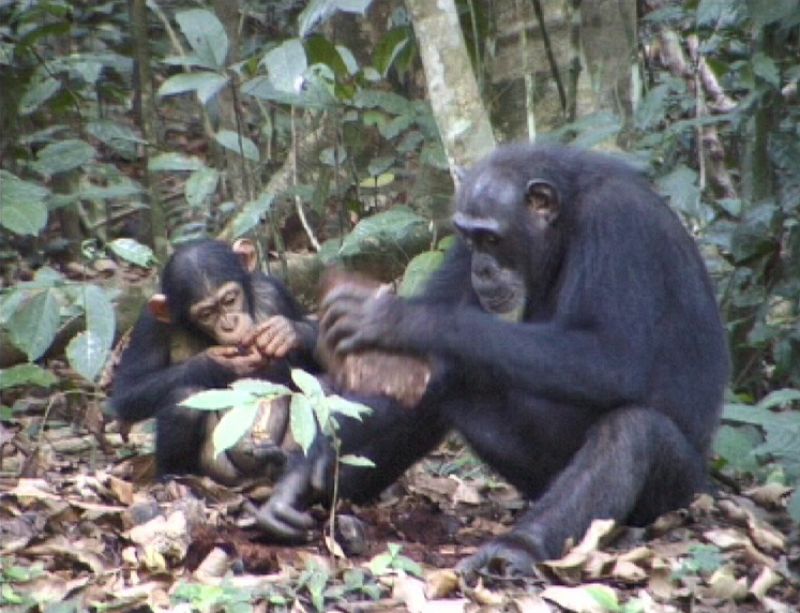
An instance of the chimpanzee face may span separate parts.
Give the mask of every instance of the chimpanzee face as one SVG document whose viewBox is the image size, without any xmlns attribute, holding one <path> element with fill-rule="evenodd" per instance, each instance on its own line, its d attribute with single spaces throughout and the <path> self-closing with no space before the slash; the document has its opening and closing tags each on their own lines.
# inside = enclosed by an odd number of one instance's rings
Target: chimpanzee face
<svg viewBox="0 0 800 613">
<path fill-rule="evenodd" d="M 189 317 L 192 324 L 220 345 L 237 345 L 252 328 L 254 324 L 253 320 L 248 310 L 246 297 L 242 284 L 232 281 L 226 283 L 215 289 L 211 289 L 206 293 L 207 297 L 191 305 L 189 309 Z"/>
<path fill-rule="evenodd" d="M 486 311 L 514 321 L 519 321 L 523 316 L 527 301 L 538 288 L 551 267 L 550 256 L 557 246 L 558 235 L 551 229 L 558 215 L 558 198 L 554 185 L 542 179 L 520 180 L 518 172 L 489 166 L 481 168 L 467 179 L 460 194 L 453 222 L 459 234 L 471 251 L 471 283 L 481 305 Z"/>
</svg>

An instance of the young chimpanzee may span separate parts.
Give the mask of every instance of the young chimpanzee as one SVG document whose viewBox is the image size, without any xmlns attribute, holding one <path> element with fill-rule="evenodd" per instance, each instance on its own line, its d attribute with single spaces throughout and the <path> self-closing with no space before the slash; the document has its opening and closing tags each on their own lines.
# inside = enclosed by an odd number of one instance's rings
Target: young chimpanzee
<svg viewBox="0 0 800 613">
<path fill-rule="evenodd" d="M 211 430 L 218 416 L 183 407 L 178 404 L 193 393 L 210 388 L 223 388 L 240 377 L 259 377 L 282 383 L 289 383 L 291 365 L 315 371 L 316 323 L 307 319 L 298 303 L 279 281 L 256 270 L 257 259 L 254 247 L 249 241 L 237 241 L 233 248 L 220 241 L 203 240 L 180 247 L 166 264 L 162 277 L 162 293 L 152 297 L 135 325 L 114 377 L 111 405 L 119 419 L 130 422 L 156 417 L 156 458 L 159 475 L 199 471 L 223 482 L 235 482 L 237 478 L 284 459 L 282 450 L 271 445 L 258 449 L 236 448 L 215 458 L 210 451 Z M 279 446 L 288 422 L 288 404 L 276 401 L 271 410 L 268 426 L 272 440 Z"/>
<path fill-rule="evenodd" d="M 730 362 L 711 283 L 695 244 L 673 212 L 635 171 L 611 157 L 579 150 L 518 145 L 502 147 L 467 174 L 459 192 L 453 221 L 460 238 L 420 298 L 405 300 L 355 284 L 337 286 L 322 303 L 321 339 L 341 355 L 375 348 L 429 358 L 434 368 L 432 382 L 416 409 L 403 411 L 384 398 L 372 401 L 376 411 L 362 422 L 346 421 L 341 428 L 342 452 L 367 455 L 377 468 L 341 467 L 340 494 L 361 501 L 377 494 L 453 429 L 461 433 L 478 455 L 520 490 L 532 504 L 510 532 L 492 540 L 460 565 L 467 575 L 482 571 L 529 575 L 535 562 L 561 555 L 567 538 L 579 539 L 593 519 L 603 517 L 643 525 L 668 510 L 686 505 L 694 493 L 707 487 L 705 461 L 719 417 Z M 259 514 L 261 527 L 280 538 L 299 539 L 313 525 L 305 507 L 317 500 L 330 500 L 332 452 L 321 439 L 308 458 L 286 473 Z"/>
</svg>

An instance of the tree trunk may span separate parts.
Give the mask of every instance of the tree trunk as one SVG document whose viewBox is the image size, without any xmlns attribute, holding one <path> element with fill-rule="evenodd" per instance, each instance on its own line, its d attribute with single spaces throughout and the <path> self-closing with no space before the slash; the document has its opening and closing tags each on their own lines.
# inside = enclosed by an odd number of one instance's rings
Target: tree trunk
<svg viewBox="0 0 800 613">
<path fill-rule="evenodd" d="M 483 104 L 462 33 L 454 0 L 439 0 L 433 3 L 428 0 L 406 0 L 411 16 L 426 77 L 428 95 L 452 173 L 459 167 L 469 166 L 492 150 L 496 144 L 488 114 Z"/>
</svg>

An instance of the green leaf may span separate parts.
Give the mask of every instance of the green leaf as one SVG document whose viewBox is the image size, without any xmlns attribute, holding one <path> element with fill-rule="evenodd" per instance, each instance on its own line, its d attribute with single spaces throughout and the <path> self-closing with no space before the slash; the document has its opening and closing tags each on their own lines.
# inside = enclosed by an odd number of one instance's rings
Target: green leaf
<svg viewBox="0 0 800 613">
<path fill-rule="evenodd" d="M 284 385 L 271 382 L 266 380 L 246 378 L 235 381 L 231 386 L 234 390 L 257 396 L 261 399 L 265 398 L 270 399 L 288 395 L 292 393 L 290 389 Z"/>
<path fill-rule="evenodd" d="M 130 127 L 114 121 L 106 120 L 92 120 L 87 126 L 87 132 L 112 149 L 129 159 L 136 159 L 138 152 L 138 145 L 146 144 L 146 141 L 138 136 Z"/>
<path fill-rule="evenodd" d="M 444 260 L 444 253 L 439 250 L 424 252 L 415 256 L 407 266 L 398 292 L 402 297 L 411 297 L 420 294 L 424 288 L 430 277 L 441 265 Z"/>
<path fill-rule="evenodd" d="M 19 114 L 24 116 L 32 113 L 61 89 L 61 80 L 54 78 L 48 77 L 44 79 L 36 82 L 26 90 L 19 104 Z"/>
<path fill-rule="evenodd" d="M 158 155 L 150 159 L 148 163 L 148 171 L 195 171 L 205 167 L 204 162 L 199 158 L 195 156 L 190 156 L 179 153 L 172 152 Z"/>
<path fill-rule="evenodd" d="M 263 218 L 270 212 L 274 201 L 274 194 L 266 192 L 262 192 L 257 199 L 251 201 L 246 203 L 235 217 L 232 223 L 233 232 L 232 233 L 235 238 L 243 236 L 258 226 Z"/>
<path fill-rule="evenodd" d="M 66 355 L 71 368 L 89 381 L 94 381 L 102 370 L 109 353 L 108 347 L 100 336 L 91 330 L 88 330 L 75 335 L 66 347 Z"/>
<path fill-rule="evenodd" d="M 424 573 L 422 567 L 416 562 L 405 556 L 398 556 L 394 561 L 392 565 L 395 569 L 404 571 L 419 578 L 422 578 Z"/>
<path fill-rule="evenodd" d="M 410 39 L 410 33 L 407 27 L 403 26 L 392 29 L 380 40 L 373 55 L 375 67 L 384 79 L 387 75 L 389 70 L 397 57 L 409 43 Z"/>
<path fill-rule="evenodd" d="M 226 77 L 215 72 L 203 71 L 204 72 L 184 73 L 174 75 L 162 83 L 157 92 L 159 96 L 168 96 L 192 91 L 196 92 L 199 100 L 204 105 L 212 98 L 227 84 L 228 80 Z"/>
<path fill-rule="evenodd" d="M 338 395 L 332 394 L 325 399 L 330 412 L 344 415 L 361 421 L 362 416 L 371 414 L 373 409 L 366 405 L 346 399 Z"/>
<path fill-rule="evenodd" d="M 349 76 L 350 71 L 347 65 L 343 59 L 338 48 L 324 36 L 318 35 L 314 35 L 306 39 L 305 44 L 307 59 L 310 64 L 322 63 L 329 67 L 338 77 L 343 78 Z"/>
<path fill-rule="evenodd" d="M 35 361 L 43 355 L 49 347 L 54 339 L 60 323 L 59 304 L 56 295 L 56 290 L 49 289 L 38 291 L 22 303 L 20 307 L 8 320 L 11 342 L 28 356 L 29 361 Z"/>
<path fill-rule="evenodd" d="M 779 87 L 781 82 L 780 73 L 778 66 L 774 60 L 762 52 L 756 52 L 752 57 L 751 62 L 754 74 L 756 75 L 774 87 Z"/>
<path fill-rule="evenodd" d="M 258 162 L 260 158 L 258 148 L 252 140 L 245 136 L 241 136 L 241 148 L 240 145 L 240 136 L 237 132 L 230 130 L 221 130 L 215 134 L 215 139 L 219 144 L 228 149 L 253 161 Z"/>
<path fill-rule="evenodd" d="M 797 18 L 799 6 L 797 0 L 747 0 L 750 14 L 756 27 L 761 28 L 766 25 L 792 17 Z"/>
<path fill-rule="evenodd" d="M 180 28 L 200 61 L 206 66 L 219 69 L 224 67 L 228 52 L 229 43 L 227 35 L 222 24 L 213 12 L 201 9 L 191 9 L 178 12 L 175 16 Z"/>
<path fill-rule="evenodd" d="M 341 463 L 356 467 L 364 467 L 375 468 L 375 463 L 371 460 L 364 456 L 349 454 L 345 454 L 338 459 Z"/>
<path fill-rule="evenodd" d="M 305 50 L 299 39 L 289 39 L 280 45 L 268 51 L 259 63 L 267 68 L 269 80 L 275 88 L 281 91 L 298 93 L 303 82 L 303 75 L 308 65 Z"/>
<path fill-rule="evenodd" d="M 762 443 L 764 438 L 756 427 L 750 425 L 735 427 L 723 424 L 716 433 L 714 443 L 714 451 L 718 455 L 735 471 L 752 473 L 758 468 L 759 463 L 754 453 L 755 448 Z"/>
<path fill-rule="evenodd" d="M 219 172 L 211 168 L 203 168 L 193 173 L 186 182 L 184 189 L 185 196 L 187 201 L 192 207 L 199 208 L 205 206 L 216 191 L 219 180 Z"/>
<path fill-rule="evenodd" d="M 86 317 L 86 328 L 98 336 L 101 342 L 109 349 L 112 345 L 114 340 L 116 323 L 114 307 L 103 289 L 95 285 L 85 285 L 82 290 Z"/>
<path fill-rule="evenodd" d="M 599 604 L 607 611 L 619 611 L 619 605 L 618 598 L 615 591 L 610 587 L 602 585 L 591 585 L 585 587 L 585 591 Z"/>
<path fill-rule="evenodd" d="M 235 406 L 223 414 L 214 430 L 212 438 L 215 455 L 218 455 L 237 444 L 240 439 L 249 431 L 258 413 L 258 403 L 252 400 L 248 403 L 245 403 Z"/>
<path fill-rule="evenodd" d="M 122 259 L 141 267 L 146 268 L 155 263 L 155 257 L 151 248 L 138 242 L 133 239 L 127 238 L 120 238 L 112 241 L 108 244 L 109 249 L 116 255 Z"/>
<path fill-rule="evenodd" d="M 56 383 L 58 380 L 52 372 L 46 370 L 35 364 L 28 363 L 16 365 L 6 369 L 0 369 L 0 390 L 6 389 L 17 386 L 30 385 L 44 387 L 49 387 Z"/>
<path fill-rule="evenodd" d="M 393 556 L 386 553 L 382 553 L 373 557 L 368 564 L 368 567 L 371 573 L 375 576 L 381 576 L 387 574 L 390 570 L 391 563 L 393 562 Z"/>
<path fill-rule="evenodd" d="M 395 178 L 394 173 L 385 173 L 375 176 L 371 176 L 360 181 L 358 186 L 368 189 L 378 189 L 386 186 L 394 182 Z"/>
<path fill-rule="evenodd" d="M 36 235 L 45 227 L 47 220 L 47 209 L 45 201 L 50 195 L 50 190 L 38 184 L 22 180 L 15 175 L 4 170 L 0 170 L 0 226 L 20 235 Z"/>
<path fill-rule="evenodd" d="M 307 454 L 317 434 L 317 424 L 311 402 L 308 398 L 300 394 L 293 394 L 290 406 L 290 428 L 293 437 L 303 450 Z"/>
<path fill-rule="evenodd" d="M 399 244 L 404 245 L 410 242 L 407 237 L 411 235 L 421 242 L 429 239 L 428 221 L 405 207 L 395 207 L 387 211 L 382 212 L 362 220 L 356 226 L 345 238 L 339 251 L 339 256 L 346 257 L 360 255 L 375 252 L 387 251 L 394 248 Z"/>
<path fill-rule="evenodd" d="M 311 0 L 298 17 L 298 23 L 300 36 L 304 37 L 336 12 L 341 11 L 352 13 L 364 14 L 371 3 L 372 0 Z"/>
<path fill-rule="evenodd" d="M 295 368 L 291 370 L 291 376 L 293 381 L 298 387 L 302 393 L 312 399 L 324 398 L 325 394 L 317 378 L 301 369 Z"/>
<path fill-rule="evenodd" d="M 76 139 L 68 139 L 45 146 L 37 155 L 37 160 L 31 165 L 37 172 L 47 177 L 79 168 L 84 166 L 94 159 L 96 152 L 91 145 L 82 140 Z"/>
<path fill-rule="evenodd" d="M 224 389 L 212 389 L 202 391 L 192 395 L 180 403 L 183 406 L 194 409 L 215 411 L 252 403 L 253 399 L 252 394 L 240 390 Z"/>
<path fill-rule="evenodd" d="M 770 409 L 774 407 L 782 407 L 796 402 L 800 402 L 800 390 L 788 388 L 783 388 L 785 389 L 776 390 L 770 393 L 755 405 L 760 409 Z"/>
<path fill-rule="evenodd" d="M 700 205 L 700 191 L 697 185 L 697 173 L 693 170 L 684 165 L 679 165 L 668 175 L 657 180 L 659 191 L 669 198 L 671 207 L 695 219 L 701 218 Z"/>
</svg>

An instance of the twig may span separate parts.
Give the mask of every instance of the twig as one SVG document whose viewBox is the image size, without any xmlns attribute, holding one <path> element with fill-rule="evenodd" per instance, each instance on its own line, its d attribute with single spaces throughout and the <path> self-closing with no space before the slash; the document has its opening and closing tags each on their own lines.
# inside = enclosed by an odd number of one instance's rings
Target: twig
<svg viewBox="0 0 800 613">
<path fill-rule="evenodd" d="M 567 110 L 567 100 L 563 84 L 561 79 L 559 70 L 551 45 L 549 37 L 544 20 L 543 12 L 540 0 L 532 0 L 533 7 L 538 21 L 544 47 L 557 88 L 562 109 L 565 114 Z"/>
<path fill-rule="evenodd" d="M 311 244 L 315 251 L 319 251 L 321 247 L 319 242 L 309 225 L 302 205 L 302 201 L 299 195 L 295 194 L 294 199 L 297 213 L 302 226 L 308 237 Z M 291 126 L 292 146 L 294 153 L 293 159 L 292 174 L 293 185 L 296 188 L 298 184 L 298 160 L 296 130 L 295 111 L 294 105 L 291 109 Z"/>
</svg>

